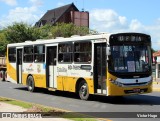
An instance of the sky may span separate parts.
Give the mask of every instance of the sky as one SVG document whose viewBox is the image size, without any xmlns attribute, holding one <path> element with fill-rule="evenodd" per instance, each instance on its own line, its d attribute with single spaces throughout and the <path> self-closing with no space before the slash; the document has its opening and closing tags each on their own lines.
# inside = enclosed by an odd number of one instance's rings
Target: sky
<svg viewBox="0 0 160 121">
<path fill-rule="evenodd" d="M 12 24 L 15 22 L 24 22 L 33 25 L 47 12 L 47 10 L 53 9 L 73 2 L 81 12 L 82 8 L 86 11 L 89 11 L 90 17 L 90 28 L 99 32 L 138 32 L 145 33 L 150 35 L 152 39 L 152 45 L 153 49 L 158 50 L 160 50 L 160 9 L 159 4 L 160 6 L 160 0 L 0 0 L 0 29 L 2 29 L 7 26 Z"/>
</svg>

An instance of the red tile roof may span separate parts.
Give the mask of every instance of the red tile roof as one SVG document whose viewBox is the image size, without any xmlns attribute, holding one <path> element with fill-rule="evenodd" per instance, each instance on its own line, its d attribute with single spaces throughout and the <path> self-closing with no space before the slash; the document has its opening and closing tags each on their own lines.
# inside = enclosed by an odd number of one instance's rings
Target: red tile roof
<svg viewBox="0 0 160 121">
<path fill-rule="evenodd" d="M 158 52 L 154 52 L 153 55 L 154 56 L 160 56 L 160 51 L 156 51 Z"/>
</svg>

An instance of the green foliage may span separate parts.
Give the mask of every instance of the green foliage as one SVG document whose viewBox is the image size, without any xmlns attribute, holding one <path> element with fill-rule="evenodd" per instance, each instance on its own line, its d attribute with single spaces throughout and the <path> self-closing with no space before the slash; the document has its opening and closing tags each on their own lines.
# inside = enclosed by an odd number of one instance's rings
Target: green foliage
<svg viewBox="0 0 160 121">
<path fill-rule="evenodd" d="M 51 30 L 52 37 L 51 35 L 52 38 L 61 37 L 69 37 L 73 35 L 84 35 L 89 34 L 89 29 L 86 27 L 80 27 L 73 25 L 75 24 L 69 23 L 70 24 L 62 23 L 57 23 L 55 27 L 54 25 Z"/>
<path fill-rule="evenodd" d="M 1 97 L 0 98 L 0 102 L 8 103 L 14 105 L 20 106 L 24 108 L 31 108 L 33 105 L 30 103 L 20 101 L 16 100 L 9 99 Z"/>
<path fill-rule="evenodd" d="M 39 31 L 40 35 L 39 39 L 47 39 L 52 38 L 51 28 L 52 30 L 53 26 L 49 25 L 46 25 L 44 26 L 43 26 L 39 28 L 34 28 L 37 29 Z"/>
<path fill-rule="evenodd" d="M 0 56 L 5 56 L 6 49 L 8 42 L 6 39 L 6 37 L 4 33 L 4 31 L 0 31 Z"/>
<path fill-rule="evenodd" d="M 27 40 L 31 40 L 32 41 L 40 38 L 40 34 L 39 30 L 26 24 L 22 23 L 16 23 L 11 26 L 8 26 L 5 33 L 6 37 L 6 38 L 9 42 L 10 43 L 14 43 L 23 42 Z"/>
</svg>

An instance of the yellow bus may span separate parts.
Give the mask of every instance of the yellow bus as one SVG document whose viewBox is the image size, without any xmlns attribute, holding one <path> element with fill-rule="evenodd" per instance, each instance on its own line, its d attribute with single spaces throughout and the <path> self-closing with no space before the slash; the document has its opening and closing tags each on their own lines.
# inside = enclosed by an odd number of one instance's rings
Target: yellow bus
<svg viewBox="0 0 160 121">
<path fill-rule="evenodd" d="M 37 87 L 44 88 L 51 90 L 56 90 L 72 92 L 78 93 L 80 98 L 84 100 L 87 100 L 90 94 L 98 95 L 111 96 L 123 96 L 128 95 L 148 93 L 152 92 L 152 87 L 151 66 L 152 62 L 151 47 L 151 38 L 149 35 L 141 33 L 103 33 L 96 35 L 78 36 L 74 36 L 67 38 L 60 37 L 58 38 L 45 40 L 27 41 L 22 43 L 18 43 L 8 44 L 7 49 L 7 80 L 13 82 L 20 84 L 27 85 L 29 91 L 33 92 Z"/>
</svg>

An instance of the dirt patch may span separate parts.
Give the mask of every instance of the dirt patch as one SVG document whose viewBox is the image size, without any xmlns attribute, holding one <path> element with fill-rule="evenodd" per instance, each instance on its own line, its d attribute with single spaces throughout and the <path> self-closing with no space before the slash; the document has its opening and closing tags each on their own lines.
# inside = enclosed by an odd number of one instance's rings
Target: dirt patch
<svg viewBox="0 0 160 121">
<path fill-rule="evenodd" d="M 43 112 L 43 111 L 40 107 L 34 106 L 30 108 L 25 111 L 26 112 Z"/>
</svg>

